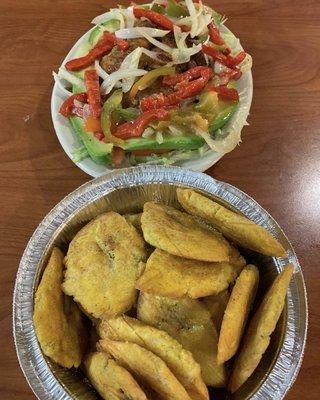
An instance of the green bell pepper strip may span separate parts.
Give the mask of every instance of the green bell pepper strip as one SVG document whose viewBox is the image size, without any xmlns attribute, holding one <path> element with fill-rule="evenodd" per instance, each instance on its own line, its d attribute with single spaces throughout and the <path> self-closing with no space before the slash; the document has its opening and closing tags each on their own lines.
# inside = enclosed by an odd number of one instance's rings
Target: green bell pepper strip
<svg viewBox="0 0 320 400">
<path fill-rule="evenodd" d="M 121 107 L 121 103 L 123 95 L 122 91 L 119 89 L 114 92 L 105 102 L 103 105 L 101 116 L 101 127 L 107 141 L 121 147 L 120 145 L 123 143 L 123 140 L 116 137 L 112 135 L 111 130 L 111 114 L 116 110 Z"/>
<path fill-rule="evenodd" d="M 151 8 L 151 10 L 159 13 L 163 15 L 166 14 L 166 10 L 165 7 L 164 7 L 160 5 L 155 3 Z"/>
<path fill-rule="evenodd" d="M 111 164 L 111 153 L 113 146 L 111 143 L 105 143 L 99 140 L 95 137 L 93 132 L 86 132 L 84 129 L 84 124 L 83 119 L 77 116 L 70 116 L 69 119 L 72 127 L 80 141 L 86 148 L 89 155 L 95 163 L 100 164 L 107 165 Z"/>
<path fill-rule="evenodd" d="M 133 120 L 137 118 L 139 114 L 139 112 L 137 109 L 133 108 L 129 108 L 123 109 L 124 108 L 119 108 L 115 110 L 114 111 L 112 117 L 115 117 L 116 120 L 120 122 Z"/>
<path fill-rule="evenodd" d="M 103 31 L 100 26 L 103 26 L 108 31 L 112 33 L 119 29 L 120 25 L 120 21 L 116 19 L 110 19 L 96 26 L 91 32 L 88 41 L 93 47 L 97 42 L 102 35 Z"/>
<path fill-rule="evenodd" d="M 232 103 L 226 107 L 221 111 L 218 113 L 217 117 L 213 120 L 209 126 L 209 131 L 210 135 L 214 137 L 215 132 L 219 129 L 223 127 L 230 119 L 235 112 L 238 106 L 238 103 Z"/>
<path fill-rule="evenodd" d="M 129 151 L 151 149 L 155 150 L 158 149 L 169 149 L 167 150 L 184 149 L 188 150 L 191 149 L 197 149 L 201 147 L 204 143 L 204 139 L 196 135 L 191 135 L 189 136 L 165 136 L 162 143 L 158 143 L 155 138 L 138 138 L 128 139 L 124 141 L 123 145 L 120 146 L 126 151 Z"/>
<path fill-rule="evenodd" d="M 168 0 L 167 5 L 165 10 L 167 15 L 177 18 L 181 17 L 185 17 L 189 15 L 187 8 L 179 4 L 174 0 Z"/>
</svg>

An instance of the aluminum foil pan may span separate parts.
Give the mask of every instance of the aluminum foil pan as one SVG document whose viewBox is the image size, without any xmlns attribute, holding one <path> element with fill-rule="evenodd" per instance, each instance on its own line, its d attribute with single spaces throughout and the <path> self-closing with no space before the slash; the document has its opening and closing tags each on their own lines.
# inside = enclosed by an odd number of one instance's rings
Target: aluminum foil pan
<svg viewBox="0 0 320 400">
<path fill-rule="evenodd" d="M 270 345 L 256 371 L 243 387 L 233 396 L 220 392 L 211 392 L 214 399 L 254 400 L 283 399 L 296 377 L 303 357 L 307 330 L 307 303 L 305 286 L 300 266 L 293 249 L 288 240 L 278 225 L 268 213 L 250 197 L 233 186 L 213 179 L 205 174 L 193 172 L 176 167 L 150 166 L 144 166 L 116 171 L 91 181 L 82 186 L 62 200 L 42 221 L 32 236 L 22 257 L 16 279 L 13 307 L 13 330 L 17 353 L 21 367 L 30 386 L 40 400 L 69 400 L 73 399 L 86 400 L 99 398 L 80 371 L 62 369 L 43 356 L 37 340 L 32 319 L 34 294 L 40 277 L 53 245 L 57 245 L 64 250 L 77 231 L 87 222 L 100 213 L 111 210 L 121 213 L 138 212 L 146 201 L 155 200 L 178 207 L 175 192 L 176 187 L 191 187 L 240 212 L 269 230 L 282 244 L 288 252 L 288 259 L 277 259 L 246 251 L 245 256 L 248 262 L 252 262 L 260 266 L 262 287 L 267 286 L 279 271 L 290 261 L 294 266 L 294 276 L 289 287 L 286 307 L 271 339 Z"/>
</svg>

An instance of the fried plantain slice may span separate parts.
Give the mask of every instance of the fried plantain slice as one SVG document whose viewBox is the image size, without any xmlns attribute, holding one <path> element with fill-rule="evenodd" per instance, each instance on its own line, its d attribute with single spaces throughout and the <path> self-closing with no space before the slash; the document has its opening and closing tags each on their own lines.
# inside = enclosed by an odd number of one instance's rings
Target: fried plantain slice
<svg viewBox="0 0 320 400">
<path fill-rule="evenodd" d="M 229 244 L 220 234 L 206 229 L 197 222 L 192 216 L 165 205 L 148 202 L 144 205 L 143 213 L 141 219 L 143 234 L 146 241 L 153 246 L 161 249 L 171 254 L 181 257 L 212 262 L 229 261 Z"/>
<path fill-rule="evenodd" d="M 211 318 L 215 326 L 218 333 L 220 332 L 221 325 L 224 313 L 230 297 L 230 293 L 227 289 L 215 295 L 209 296 L 202 299 L 202 303 L 206 308 L 209 312 L 211 316 Z"/>
<path fill-rule="evenodd" d="M 117 341 L 113 341 L 108 339 L 104 339 L 99 342 L 99 346 L 102 350 L 111 354 L 119 363 L 127 368 L 143 380 L 154 390 L 158 393 L 163 400 L 191 400 L 185 389 L 170 370 L 163 360 L 150 351 L 134 343 Z"/>
<path fill-rule="evenodd" d="M 141 219 L 142 213 L 139 213 L 135 214 L 125 214 L 124 217 L 127 221 L 135 227 L 139 233 L 142 233 L 141 223 Z"/>
<path fill-rule="evenodd" d="M 166 332 L 151 326 L 145 324 L 136 319 L 125 316 L 121 316 L 107 320 L 103 320 L 99 326 L 99 333 L 102 339 L 107 338 L 113 340 L 128 341 L 139 345 L 151 351 L 162 359 L 182 384 L 192 399 L 197 400 L 209 400 L 209 395 L 206 386 L 202 379 L 201 374 L 200 365 L 194 359 L 191 353 L 183 348 L 179 342 L 173 338 Z"/>
<path fill-rule="evenodd" d="M 87 355 L 84 364 L 87 376 L 94 387 L 102 397 L 104 400 L 114 399 L 119 400 L 126 398 L 133 400 L 147 400 L 146 395 L 130 373 L 126 369 L 121 366 L 114 360 L 109 357 L 106 353 L 100 352 L 95 352 Z"/>
<path fill-rule="evenodd" d="M 146 253 L 143 239 L 132 225 L 127 222 L 124 217 L 114 212 L 109 212 L 99 216 L 82 228 L 71 242 L 65 260 L 67 268 L 64 281 L 62 286 L 65 293 L 73 297 L 81 305 L 85 312 L 97 318 L 114 316 L 130 309 L 136 299 L 137 293 L 135 287 L 136 281 L 140 275 L 146 258 Z"/>
<path fill-rule="evenodd" d="M 60 365 L 67 368 L 78 367 L 84 354 L 87 337 L 87 333 L 84 319 L 82 314 L 72 299 L 64 294 L 61 289 L 61 285 L 63 278 L 63 254 L 59 248 L 54 247 L 51 254 L 49 261 L 44 271 L 42 278 L 35 295 L 33 320 L 38 340 L 44 354 Z"/>
<path fill-rule="evenodd" d="M 250 377 L 258 365 L 270 342 L 270 336 L 273 332 L 280 317 L 284 307 L 286 295 L 293 272 L 293 264 L 288 264 L 282 272 L 277 277 L 263 298 L 261 303 L 257 310 L 254 314 L 245 333 L 240 350 L 236 358 L 228 386 L 229 392 L 234 393 Z"/>
<path fill-rule="evenodd" d="M 179 298 L 186 295 L 192 298 L 198 298 L 216 294 L 228 288 L 229 284 L 235 280 L 244 266 L 245 261 L 234 247 L 229 262 L 221 262 L 211 263 L 178 257 L 159 249 L 154 250 L 150 257 L 148 258 L 144 272 L 137 282 L 136 288 L 144 292 L 174 298 Z"/>
<path fill-rule="evenodd" d="M 138 318 L 142 321 L 165 331 L 183 345 L 183 347 L 191 352 L 195 360 L 200 364 L 202 376 L 204 381 L 208 386 L 223 387 L 226 385 L 226 369 L 224 365 L 218 365 L 217 360 L 217 345 L 218 339 L 216 330 L 211 319 L 210 313 L 206 309 L 199 300 L 187 298 L 173 299 L 140 292 L 138 303 Z"/>
<path fill-rule="evenodd" d="M 278 257 L 286 257 L 286 252 L 280 242 L 276 239 L 263 227 L 254 223 L 247 218 L 232 211 L 221 205 L 190 189 L 183 189 L 177 188 L 177 194 L 178 200 L 184 209 L 191 214 L 201 217 L 211 222 L 217 229 L 221 231 L 224 236 L 243 247 L 247 248 L 266 255 Z"/>
<path fill-rule="evenodd" d="M 259 281 L 259 270 L 253 265 L 247 265 L 242 271 L 237 279 L 232 291 L 230 298 L 225 311 L 221 327 L 218 344 L 218 363 L 223 363 L 232 358 L 236 353 L 239 347 L 249 313 L 255 297 Z"/>
</svg>

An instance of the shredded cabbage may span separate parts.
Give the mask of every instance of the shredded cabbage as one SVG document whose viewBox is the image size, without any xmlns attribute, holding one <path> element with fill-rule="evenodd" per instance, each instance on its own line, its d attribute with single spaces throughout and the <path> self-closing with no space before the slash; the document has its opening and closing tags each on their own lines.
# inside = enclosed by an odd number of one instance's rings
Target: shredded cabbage
<svg viewBox="0 0 320 400">
<path fill-rule="evenodd" d="M 151 37 L 162 37 L 171 31 L 147 27 L 133 27 L 129 28 L 121 29 L 115 32 L 115 34 L 118 38 L 125 39 L 129 39 L 140 38 L 144 36 L 140 32 L 143 31 Z"/>
</svg>

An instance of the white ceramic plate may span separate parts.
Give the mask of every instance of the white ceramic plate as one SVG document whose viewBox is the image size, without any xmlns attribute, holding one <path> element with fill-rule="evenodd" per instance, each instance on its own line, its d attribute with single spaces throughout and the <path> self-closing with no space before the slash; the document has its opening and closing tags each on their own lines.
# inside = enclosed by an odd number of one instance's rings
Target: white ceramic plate
<svg viewBox="0 0 320 400">
<path fill-rule="evenodd" d="M 51 100 L 51 112 L 54 128 L 59 141 L 64 150 L 72 161 L 72 152 L 81 145 L 67 119 L 59 114 L 59 108 L 66 97 L 57 84 L 54 84 Z M 217 162 L 223 155 L 212 151 L 201 157 L 179 162 L 176 165 L 196 171 L 203 172 Z M 246 111 L 245 117 L 242 110 L 241 118 L 245 121 L 249 113 L 252 100 L 253 91 L 252 70 L 248 70 L 237 82 L 237 87 L 239 92 L 245 91 L 245 96 L 240 101 L 243 107 Z M 113 168 L 97 164 L 89 157 L 75 164 L 92 177 L 97 177 L 113 170 Z M 90 33 L 95 28 L 92 28 L 77 41 L 65 58 L 61 64 L 64 65 L 68 61 L 76 57 L 76 52 L 80 45 L 87 43 Z M 227 125 L 232 124 L 240 117 L 240 106 L 237 110 Z M 230 31 L 224 25 L 221 30 L 230 33 Z"/>
</svg>

